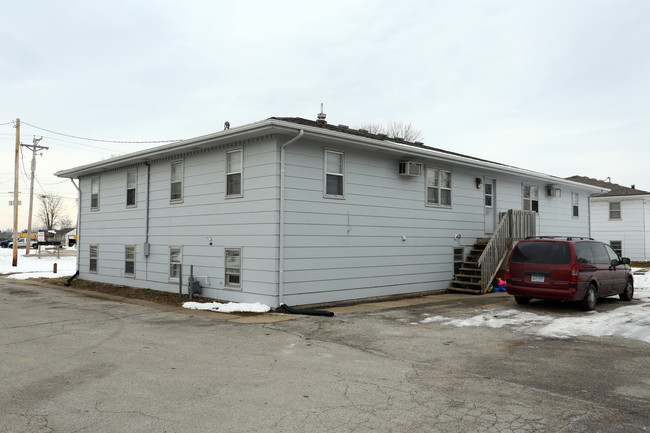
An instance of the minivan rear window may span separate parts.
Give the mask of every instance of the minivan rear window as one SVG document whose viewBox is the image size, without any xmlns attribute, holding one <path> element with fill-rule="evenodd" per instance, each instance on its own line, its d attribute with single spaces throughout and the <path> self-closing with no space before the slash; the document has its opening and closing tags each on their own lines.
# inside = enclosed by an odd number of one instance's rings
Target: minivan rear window
<svg viewBox="0 0 650 433">
<path fill-rule="evenodd" d="M 520 242 L 514 249 L 511 259 L 512 262 L 523 263 L 550 264 L 560 265 L 561 264 L 569 264 L 571 261 L 571 251 L 568 243 L 564 242 Z"/>
</svg>

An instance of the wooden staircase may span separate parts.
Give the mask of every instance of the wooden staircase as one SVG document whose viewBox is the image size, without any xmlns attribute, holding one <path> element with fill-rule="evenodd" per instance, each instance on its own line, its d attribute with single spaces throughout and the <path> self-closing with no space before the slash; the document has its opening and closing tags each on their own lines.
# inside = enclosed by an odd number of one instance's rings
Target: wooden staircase
<svg viewBox="0 0 650 433">
<path fill-rule="evenodd" d="M 481 268 L 477 263 L 487 245 L 490 240 L 489 238 L 479 238 L 476 242 L 458 270 L 455 274 L 448 291 L 475 294 L 482 294 Z"/>
</svg>

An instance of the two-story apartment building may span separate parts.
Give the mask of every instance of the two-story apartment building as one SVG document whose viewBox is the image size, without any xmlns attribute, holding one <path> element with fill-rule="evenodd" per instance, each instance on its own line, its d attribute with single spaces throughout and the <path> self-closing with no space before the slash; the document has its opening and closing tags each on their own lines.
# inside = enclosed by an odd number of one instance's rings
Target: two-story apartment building
<svg viewBox="0 0 650 433">
<path fill-rule="evenodd" d="M 232 302 L 261 302 L 271 306 L 312 304 L 393 295 L 446 290 L 452 278 L 454 256 L 469 250 L 476 240 L 494 232 L 499 214 L 513 208 L 537 211 L 537 234 L 589 236 L 589 195 L 604 191 L 599 187 L 388 137 L 325 122 L 293 118 L 272 118 L 262 121 L 58 172 L 57 176 L 78 179 L 80 188 L 78 238 L 80 279 L 174 292 L 187 281 L 190 265 L 203 288 L 203 295 Z"/>
</svg>

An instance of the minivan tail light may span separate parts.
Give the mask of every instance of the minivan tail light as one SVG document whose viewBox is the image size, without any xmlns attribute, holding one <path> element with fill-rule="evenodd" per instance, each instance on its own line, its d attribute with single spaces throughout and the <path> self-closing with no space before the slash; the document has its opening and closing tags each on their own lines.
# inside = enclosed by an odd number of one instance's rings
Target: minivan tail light
<svg viewBox="0 0 650 433">
<path fill-rule="evenodd" d="M 510 277 L 509 264 L 506 268 L 506 274 L 505 272 L 506 280 L 509 281 Z"/>
<path fill-rule="evenodd" d="M 570 281 L 572 283 L 577 283 L 579 280 L 579 267 L 578 265 L 574 265 L 571 270 L 571 274 Z"/>
</svg>

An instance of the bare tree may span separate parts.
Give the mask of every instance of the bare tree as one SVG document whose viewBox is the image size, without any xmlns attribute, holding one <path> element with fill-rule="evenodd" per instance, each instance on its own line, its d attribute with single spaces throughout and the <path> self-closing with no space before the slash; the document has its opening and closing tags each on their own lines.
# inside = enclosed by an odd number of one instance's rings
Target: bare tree
<svg viewBox="0 0 650 433">
<path fill-rule="evenodd" d="M 75 225 L 70 217 L 66 215 L 62 215 L 58 221 L 58 225 L 59 229 L 68 229 L 73 228 L 76 226 Z"/>
<path fill-rule="evenodd" d="M 54 228 L 60 221 L 63 216 L 63 198 L 55 194 L 49 194 L 39 196 L 41 207 L 38 216 L 42 224 L 46 230 L 53 230 Z"/>
<path fill-rule="evenodd" d="M 398 121 L 392 121 L 385 125 L 371 123 L 363 125 L 359 128 L 364 129 L 373 134 L 385 134 L 390 138 L 400 138 L 406 141 L 411 142 L 421 141 L 423 135 L 421 130 L 416 129 L 412 124 Z"/>
</svg>

